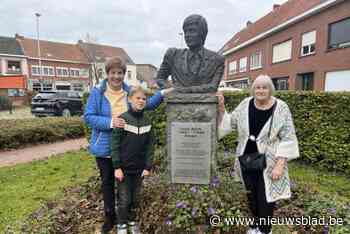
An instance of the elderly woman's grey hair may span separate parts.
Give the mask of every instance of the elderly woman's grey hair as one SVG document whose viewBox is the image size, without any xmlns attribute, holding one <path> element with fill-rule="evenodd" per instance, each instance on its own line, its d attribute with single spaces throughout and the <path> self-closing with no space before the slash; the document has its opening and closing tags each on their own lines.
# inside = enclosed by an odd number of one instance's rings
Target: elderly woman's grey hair
<svg viewBox="0 0 350 234">
<path fill-rule="evenodd" d="M 255 88 L 258 84 L 263 84 L 267 85 L 270 91 L 270 95 L 272 96 L 275 91 L 275 87 L 270 76 L 262 74 L 263 75 L 259 75 L 253 82 L 251 86 L 250 92 L 252 96 L 254 96 L 254 92 Z"/>
</svg>

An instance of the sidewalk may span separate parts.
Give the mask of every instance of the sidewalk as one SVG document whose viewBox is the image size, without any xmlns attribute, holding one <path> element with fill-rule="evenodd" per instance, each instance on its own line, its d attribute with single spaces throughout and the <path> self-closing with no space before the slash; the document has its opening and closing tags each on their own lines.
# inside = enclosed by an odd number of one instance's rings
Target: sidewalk
<svg viewBox="0 0 350 234">
<path fill-rule="evenodd" d="M 26 163 L 34 160 L 45 159 L 51 156 L 58 154 L 64 153 L 68 151 L 80 150 L 82 148 L 86 148 L 88 145 L 86 138 L 80 138 L 78 139 L 68 140 L 49 144 L 45 144 L 27 147 L 22 149 L 7 151 L 0 151 L 0 167 L 8 166 L 22 163 Z"/>
</svg>

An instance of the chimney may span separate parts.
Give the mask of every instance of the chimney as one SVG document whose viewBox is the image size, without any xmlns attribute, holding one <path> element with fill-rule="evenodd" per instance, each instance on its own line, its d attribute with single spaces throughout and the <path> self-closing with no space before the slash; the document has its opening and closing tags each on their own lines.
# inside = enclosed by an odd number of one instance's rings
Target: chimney
<svg viewBox="0 0 350 234">
<path fill-rule="evenodd" d="M 247 21 L 246 26 L 247 27 L 248 27 L 253 24 L 251 21 Z"/>
<path fill-rule="evenodd" d="M 281 6 L 280 4 L 274 4 L 273 6 L 273 10 L 275 10 Z"/>
</svg>

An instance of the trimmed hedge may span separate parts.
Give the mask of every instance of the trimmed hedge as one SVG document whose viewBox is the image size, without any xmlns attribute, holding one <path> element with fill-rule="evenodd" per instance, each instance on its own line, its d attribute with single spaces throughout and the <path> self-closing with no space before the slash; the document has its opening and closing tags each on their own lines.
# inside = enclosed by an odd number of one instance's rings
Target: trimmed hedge
<svg viewBox="0 0 350 234">
<path fill-rule="evenodd" d="M 0 150 L 13 149 L 17 149 L 29 144 L 47 143 L 62 140 L 76 138 L 84 136 L 84 124 L 82 120 L 78 117 L 68 118 L 56 117 L 54 118 L 44 118 L 22 119 L 18 119 L 0 120 Z"/>
<path fill-rule="evenodd" d="M 301 160 L 305 162 L 333 170 L 343 172 L 350 176 L 350 92 L 337 93 L 319 92 L 310 92 L 306 91 L 302 92 L 289 91 L 287 92 L 277 92 L 275 96 L 285 101 L 289 106 L 292 113 L 300 148 Z M 152 115 L 153 121 L 155 128 L 158 145 L 164 145 L 165 141 L 166 117 L 164 113 L 166 105 L 162 104 Z M 250 95 L 246 92 L 231 92 L 225 94 L 225 105 L 228 111 L 232 111 L 244 98 Z M 236 134 L 232 133 L 220 141 L 219 149 L 230 151 L 234 150 L 237 144 L 236 139 Z"/>
<path fill-rule="evenodd" d="M 282 92 L 277 92 L 275 96 L 285 101 L 289 106 L 291 110 L 299 143 L 301 157 L 299 160 L 325 168 L 345 173 L 350 176 L 350 92 L 331 93 L 327 92 L 293 91 L 284 91 Z M 166 123 L 165 106 L 163 103 L 157 110 L 151 113 L 156 139 L 157 145 L 162 146 L 166 145 Z M 249 92 L 231 92 L 225 94 L 225 104 L 228 111 L 232 111 L 244 98 L 249 96 Z M 232 133 L 219 141 L 219 150 L 234 151 L 237 144 L 236 139 L 236 133 Z"/>
</svg>

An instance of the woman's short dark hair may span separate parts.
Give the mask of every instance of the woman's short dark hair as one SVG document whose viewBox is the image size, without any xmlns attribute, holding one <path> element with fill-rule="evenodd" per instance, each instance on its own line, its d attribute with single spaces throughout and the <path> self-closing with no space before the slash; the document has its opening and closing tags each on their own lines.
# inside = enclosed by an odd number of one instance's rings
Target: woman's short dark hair
<svg viewBox="0 0 350 234">
<path fill-rule="evenodd" d="M 115 57 L 109 58 L 106 62 L 105 66 L 105 70 L 107 74 L 108 74 L 111 69 L 114 68 L 118 68 L 122 69 L 122 70 L 125 75 L 126 71 L 126 64 L 124 60 L 121 57 L 117 56 Z"/>
</svg>

